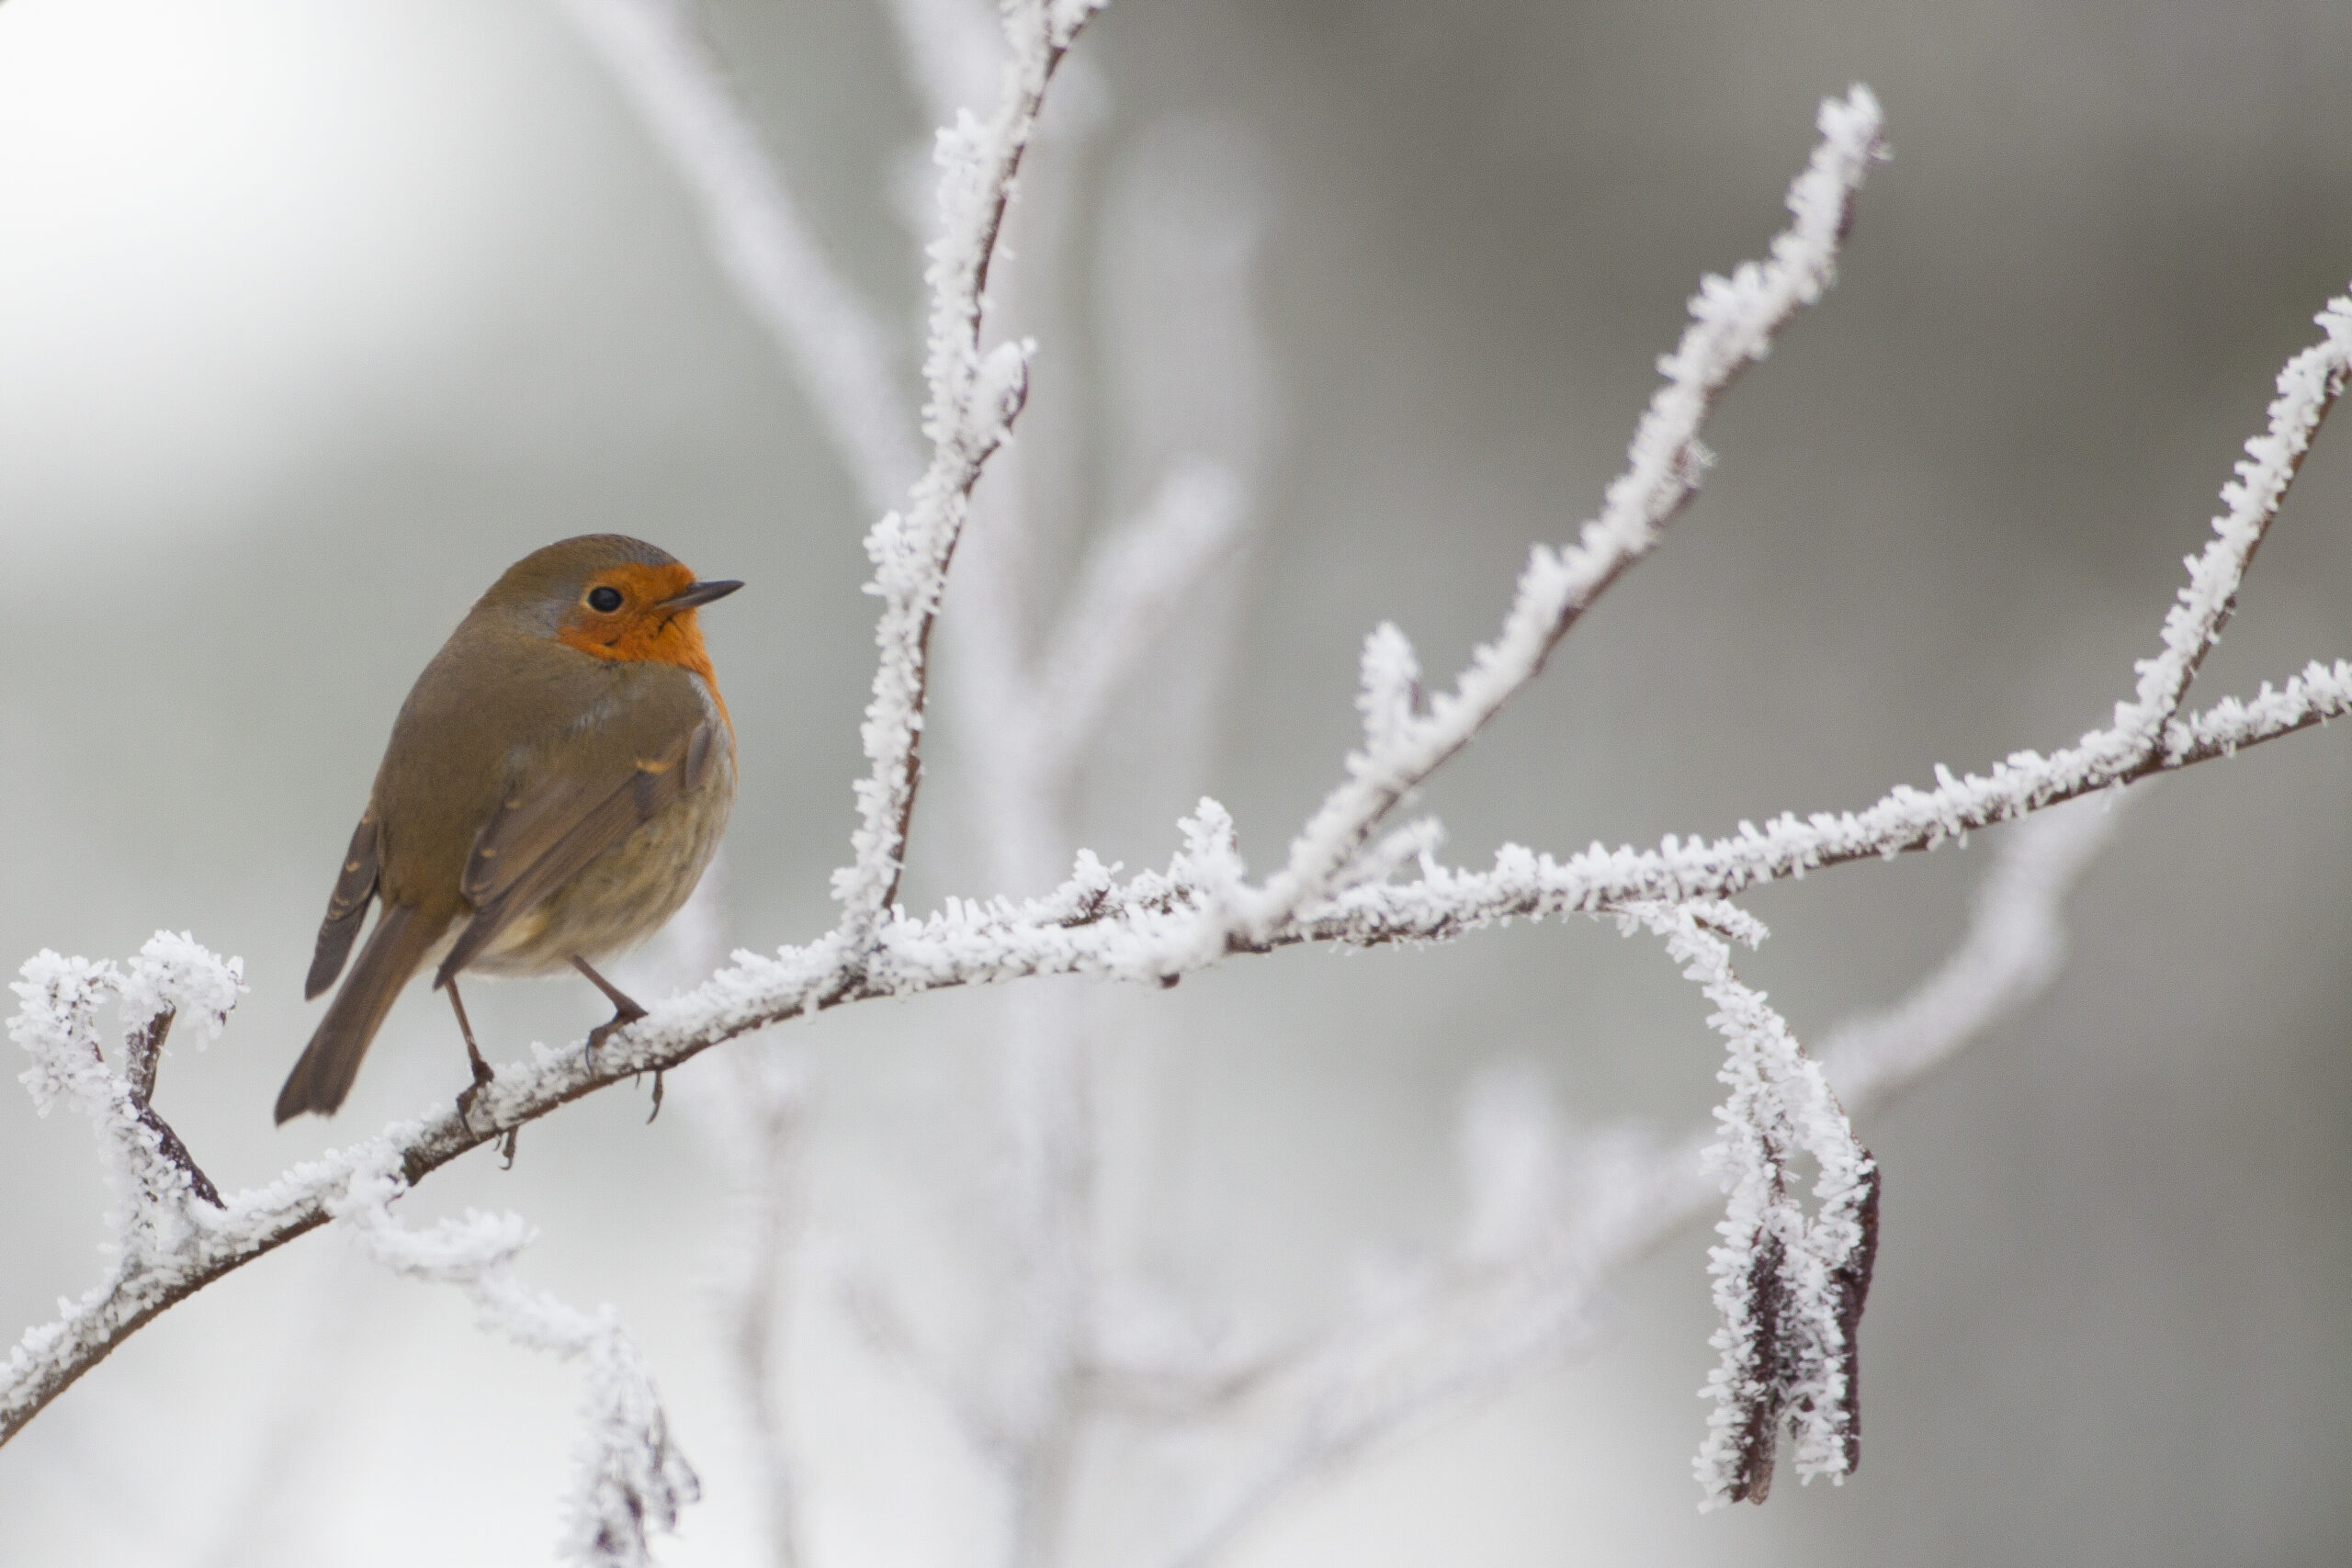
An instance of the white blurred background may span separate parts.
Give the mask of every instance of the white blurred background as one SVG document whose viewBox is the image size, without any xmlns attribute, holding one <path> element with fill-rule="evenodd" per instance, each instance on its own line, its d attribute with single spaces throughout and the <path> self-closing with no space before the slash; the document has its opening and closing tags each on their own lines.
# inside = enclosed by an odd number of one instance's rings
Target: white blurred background
<svg viewBox="0 0 2352 1568">
<path fill-rule="evenodd" d="M 1337 773 L 1363 632 L 1396 619 L 1433 671 L 1492 629 L 1525 549 L 1596 508 L 1701 272 L 1757 254 L 1826 94 L 1866 80 L 1886 104 L 1896 159 L 1872 177 L 1838 289 L 1732 394 L 1710 433 L 1720 468 L 1665 547 L 1431 794 L 1464 862 L 1508 839 L 1560 852 L 1857 805 L 2104 722 L 2177 582 L 2272 376 L 2352 273 L 2352 14 L 2323 3 L 1808 6 L 1122 0 L 1086 36 L 1059 190 L 1066 225 L 1015 229 L 1012 288 L 1041 343 L 1019 473 L 1055 536 L 1132 509 L 1165 457 L 1150 437 L 1160 373 L 1204 353 L 1155 314 L 1153 218 L 1187 200 L 1238 235 L 1224 282 L 1263 354 L 1234 372 L 1223 454 L 1259 477 L 1258 543 L 1167 661 L 1190 664 L 1230 619 L 1227 675 L 1198 756 L 1181 682 L 1146 682 L 1082 806 L 1088 843 L 1133 867 L 1162 862 L 1203 788 L 1262 868 Z M 313 1020 L 300 977 L 346 833 L 407 683 L 472 598 L 513 558 L 561 535 L 619 530 L 752 586 L 705 619 L 742 743 L 722 918 L 731 941 L 805 940 L 830 918 L 823 874 L 843 857 L 873 602 L 858 592 L 870 516 L 771 347 L 710 261 L 691 206 L 559 12 L 542 0 L 9 0 L 0 7 L 0 954 L 126 955 L 160 925 L 243 956 L 253 991 L 216 1045 L 165 1065 L 157 1104 L 225 1189 L 441 1100 L 465 1081 L 447 1019 L 421 990 L 395 1015 L 333 1125 L 271 1129 L 268 1107 Z M 1712 1352 L 1695 1230 L 1624 1281 L 1607 1335 L 1303 1493 L 1228 1560 L 1261 1563 L 2308 1562 L 2352 1529 L 2352 738 L 2340 726 L 2149 789 L 2075 902 L 2071 966 L 2046 998 L 1862 1129 L 1887 1172 L 1877 1291 L 1864 1329 L 1864 1461 L 1845 1487 L 1699 1517 L 1689 1471 Z M 1457 947 L 1351 957 L 1294 953 L 1100 1009 L 1106 1172 L 1120 1262 L 1204 1315 L 1280 1332 L 1342 1301 L 1371 1258 L 1444 1244 L 1461 1197 L 1453 1134 L 1464 1087 L 1499 1064 L 1541 1073 L 1566 1116 L 1693 1127 L 1714 1098 L 1702 1002 L 1653 948 L 1579 923 L 1480 935 Z M 0 1453 L 0 1564 L 509 1564 L 549 1560 L 571 1447 L 571 1371 L 476 1333 L 455 1295 L 372 1272 L 341 1237 L 312 1235 L 137 1335 Z M 572 1302 L 618 1305 L 663 1386 L 707 1495 L 664 1560 L 723 1564 L 765 1552 L 713 1287 L 731 1213 L 713 1057 L 644 1102 L 605 1094 L 526 1130 L 511 1173 L 484 1153 L 435 1178 L 407 1206 L 516 1208 L 544 1231 L 522 1274 Z M 1001 1179 L 998 1010 L 987 997 L 866 1007 L 726 1048 L 807 1051 L 811 1248 L 888 1278 L 942 1342 L 984 1356 Z M 709 33 L 836 265 L 901 334 L 912 366 L 918 252 L 904 216 L 928 118 L 881 5 L 720 0 Z M 991 1498 L 946 1421 L 840 1321 L 813 1309 L 793 1334 L 793 1435 L 823 1564 L 992 1562 Z M 1747 899 L 1776 939 L 1745 966 L 1805 1035 L 1901 994 L 1952 942 L 1987 861 L 1969 852 L 1854 866 Z M 2324 434 L 2200 692 L 2248 689 L 2352 649 L 2352 434 Z M 96 1278 L 101 1195 L 85 1128 L 0 1094 L 0 1334 Z M 1069 1558 L 1158 1562 L 1185 1456 L 1084 1468 Z M 947 734 L 914 838 L 911 907 L 986 886 Z M 483 987 L 474 1006 L 493 1060 L 601 1015 L 584 986 Z"/>
</svg>

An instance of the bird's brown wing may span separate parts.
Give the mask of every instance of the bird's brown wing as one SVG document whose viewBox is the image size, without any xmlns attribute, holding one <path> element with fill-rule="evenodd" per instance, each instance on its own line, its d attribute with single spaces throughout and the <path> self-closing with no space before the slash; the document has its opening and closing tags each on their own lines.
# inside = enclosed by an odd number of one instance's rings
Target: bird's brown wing
<svg viewBox="0 0 2352 1568">
<path fill-rule="evenodd" d="M 306 980 L 305 999 L 313 999 L 333 985 L 344 966 L 378 887 L 379 874 L 379 839 L 375 809 L 372 801 L 355 831 L 330 898 L 328 910 L 318 935 L 312 963 Z"/>
<path fill-rule="evenodd" d="M 715 751 L 716 733 L 707 717 L 664 746 L 620 751 L 601 766 L 536 770 L 513 785 L 476 837 L 459 887 L 475 912 L 436 972 L 435 986 L 442 986 L 486 950 L 503 930 L 703 780 Z"/>
</svg>

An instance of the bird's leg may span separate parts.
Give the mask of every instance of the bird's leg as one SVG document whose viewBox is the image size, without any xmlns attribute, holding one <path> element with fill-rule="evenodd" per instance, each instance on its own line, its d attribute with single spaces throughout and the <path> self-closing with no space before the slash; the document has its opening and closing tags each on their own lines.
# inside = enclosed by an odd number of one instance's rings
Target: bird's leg
<svg viewBox="0 0 2352 1568">
<path fill-rule="evenodd" d="M 477 1095 L 493 1081 L 494 1076 L 478 1048 L 453 976 L 446 984 L 469 1055 L 473 1081 L 457 1099 L 461 1120 L 469 1120 L 470 1105 Z"/>
<path fill-rule="evenodd" d="M 616 1014 L 610 1021 L 590 1032 L 586 1043 L 587 1055 L 593 1060 L 595 1051 L 613 1032 L 647 1016 L 644 1009 L 604 977 L 582 957 L 574 955 L 570 962 L 615 1005 Z"/>
</svg>

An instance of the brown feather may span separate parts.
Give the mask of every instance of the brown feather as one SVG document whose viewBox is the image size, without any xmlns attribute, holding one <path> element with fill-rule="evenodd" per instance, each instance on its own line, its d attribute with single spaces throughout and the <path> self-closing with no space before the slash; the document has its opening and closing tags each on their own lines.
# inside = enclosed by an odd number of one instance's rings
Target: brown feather
<svg viewBox="0 0 2352 1568">
<path fill-rule="evenodd" d="M 427 918 L 410 906 L 387 905 L 357 959 L 280 1092 L 274 1113 L 279 1124 L 307 1111 L 333 1114 L 345 1100 L 368 1047 L 397 996 L 446 931 L 450 917 Z"/>
<path fill-rule="evenodd" d="M 550 780 L 539 790 L 511 793 L 501 813 L 482 828 L 461 886 L 476 906 L 473 917 L 439 967 L 434 985 L 440 987 L 486 950 L 514 919 L 531 909 L 593 862 L 675 802 L 687 790 L 693 771 L 687 764 L 698 746 L 707 755 L 711 725 L 705 723 L 657 758 L 635 758 L 628 773 L 598 795 L 576 776 Z"/>
<path fill-rule="evenodd" d="M 379 880 L 379 848 L 373 807 L 364 815 L 354 833 L 339 875 L 332 892 L 328 910 L 319 932 L 312 963 L 306 981 L 305 1000 L 313 999 L 334 984 L 360 930 Z"/>
</svg>

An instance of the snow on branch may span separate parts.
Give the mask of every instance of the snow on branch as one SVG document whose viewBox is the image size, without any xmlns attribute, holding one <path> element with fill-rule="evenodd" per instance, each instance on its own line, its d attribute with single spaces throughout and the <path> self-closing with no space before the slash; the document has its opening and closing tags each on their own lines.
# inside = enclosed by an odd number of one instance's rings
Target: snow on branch
<svg viewBox="0 0 2352 1568">
<path fill-rule="evenodd" d="M 561 1544 L 566 1556 L 591 1568 L 649 1568 L 649 1532 L 675 1530 L 682 1508 L 700 1495 L 696 1476 L 669 1436 L 666 1416 L 646 1366 L 610 1307 L 590 1314 L 519 1283 L 512 1264 L 534 1235 L 519 1215 L 469 1213 L 424 1228 L 406 1228 L 393 1217 L 390 1206 L 409 1191 L 395 1151 L 385 1148 L 354 1172 L 341 1195 L 328 1203 L 332 1213 L 356 1228 L 374 1258 L 395 1272 L 423 1280 L 456 1285 L 470 1297 L 481 1324 L 526 1347 L 585 1363 L 584 1432 L 579 1450 L 577 1479 Z"/>
<path fill-rule="evenodd" d="M 2238 749 L 2293 732 L 2352 711 L 2352 660 L 2337 660 L 2331 665 L 2313 660 L 2280 689 L 2265 681 L 2253 699 L 2244 701 L 2233 696 L 2223 697 L 2210 709 L 2165 726 L 2163 769 L 2233 754 Z"/>
<path fill-rule="evenodd" d="M 1261 936 L 1329 886 L 1394 806 L 1461 749 L 1535 675 L 1584 608 L 1655 545 L 1667 523 L 1694 496 L 1711 459 L 1699 431 L 1714 400 L 1748 365 L 1766 356 L 1776 334 L 1801 307 L 1815 302 L 1833 279 L 1837 257 L 1868 166 L 1885 155 L 1881 112 L 1870 90 L 1857 85 L 1844 99 L 1825 101 L 1818 117 L 1821 142 L 1786 197 L 1792 224 L 1774 240 L 1769 262 L 1742 264 L 1729 278 L 1708 276 L 1690 303 L 1690 322 L 1676 350 L 1659 362 L 1664 379 L 1635 431 L 1626 471 L 1610 485 L 1602 510 L 1565 549 L 1535 547 L 1498 638 L 1479 648 L 1451 690 L 1435 695 L 1426 715 L 1402 710 L 1385 713 L 1375 731 L 1368 708 L 1366 747 L 1347 759 L 1348 780 L 1334 791 L 1292 844 L 1288 863 L 1247 906 L 1249 932 Z M 1402 633 L 1385 626 L 1365 646 L 1365 689 L 1411 658 Z"/>
<path fill-rule="evenodd" d="M 949 566 L 982 468 L 1005 439 L 1026 397 L 1029 344 L 1007 342 L 983 352 L 981 337 L 988 276 L 1022 161 L 1052 76 L 1078 31 L 1104 0 L 1012 0 L 1004 14 L 1011 51 L 1001 105 L 985 126 L 967 112 L 938 136 L 942 235 L 928 247 L 930 309 L 923 430 L 933 450 L 905 512 L 887 513 L 867 536 L 867 553 L 876 569 L 870 590 L 884 601 L 876 636 L 880 655 L 860 736 L 871 772 L 856 787 L 862 820 L 853 838 L 854 863 L 833 874 L 833 896 L 843 904 L 842 932 L 860 954 L 872 946 L 896 895 L 920 771 L 919 749 L 929 673 L 929 638 Z"/>
<path fill-rule="evenodd" d="M 2117 705 L 2109 744 L 2136 760 L 2187 746 L 2190 739 L 2168 734 L 2189 684 L 2233 612 L 2243 578 L 2310 449 L 2311 442 L 2352 373 L 2352 302 L 2339 297 L 2313 318 L 2325 333 L 2322 342 L 2292 356 L 2278 376 L 2265 434 L 2249 440 L 2220 497 L 2226 510 L 2212 521 L 2213 538 L 2188 564 L 2188 579 L 2165 619 L 2160 654 L 2135 666 L 2140 677 L 2133 699 Z"/>
<path fill-rule="evenodd" d="M 1709 1268 L 1722 1325 L 1710 1341 L 1723 1355 L 1705 1392 L 1716 1404 L 1695 1466 L 1709 1506 L 1765 1499 L 1770 1488 L 1779 1429 L 1784 1418 L 1793 1426 L 1799 1477 L 1843 1479 L 1859 1462 L 1858 1330 L 1875 1257 L 1881 1178 L 1875 1162 L 1856 1138 L 1820 1065 L 1804 1053 L 1763 993 L 1743 984 L 1730 965 L 1730 940 L 1755 946 L 1765 935 L 1761 923 L 1726 903 L 1637 906 L 1620 917 L 1626 931 L 1647 926 L 1718 1010 L 1709 1020 L 1730 1047 L 1719 1077 L 1731 1091 L 1716 1113 L 1720 1135 L 1706 1156 L 1729 1199 Z M 1816 1213 L 1809 1216 L 1792 1190 L 1792 1156 L 1801 1153 L 1815 1162 Z"/>
<path fill-rule="evenodd" d="M 2119 729 L 2101 729 L 2047 757 L 2021 750 L 1981 774 L 1956 777 L 1941 767 L 1933 791 L 1901 784 L 1864 811 L 1773 818 L 1761 829 L 1743 821 L 1736 834 L 1713 840 L 1668 836 L 1655 851 L 1593 846 L 1565 860 L 1507 844 L 1487 871 L 1447 870 L 1408 886 L 1362 884 L 1302 908 L 1294 921 L 1261 939 L 1264 949 L 1306 942 L 1363 946 L 1448 938 L 1514 917 L 1618 910 L 1638 903 L 1723 897 L 1831 865 L 1964 841 L 1969 832 L 2163 773 L 2234 754 L 2235 750 L 2352 714 L 2352 660 L 2312 665 L 2280 689 L 2265 682 L 2256 699 L 2225 698 L 2205 711 L 2166 724 L 2159 750 L 2138 754 L 2118 745 Z"/>
<path fill-rule="evenodd" d="M 116 1205 L 107 1213 L 108 1246 L 125 1269 L 179 1250 L 198 1222 L 196 1203 L 220 1208 L 220 1196 L 151 1102 L 164 1043 L 175 1020 L 185 1014 L 201 1044 L 218 1037 L 243 987 L 242 960 L 218 958 L 186 936 L 160 931 L 124 968 L 45 951 L 21 966 L 22 979 L 11 985 L 20 1003 L 7 1028 L 11 1039 L 33 1058 L 21 1077 L 42 1116 L 62 1101 L 91 1120 Z M 109 999 L 119 1001 L 124 1023 L 120 1067 L 107 1063 L 101 1050 L 100 1010 Z"/>
</svg>

